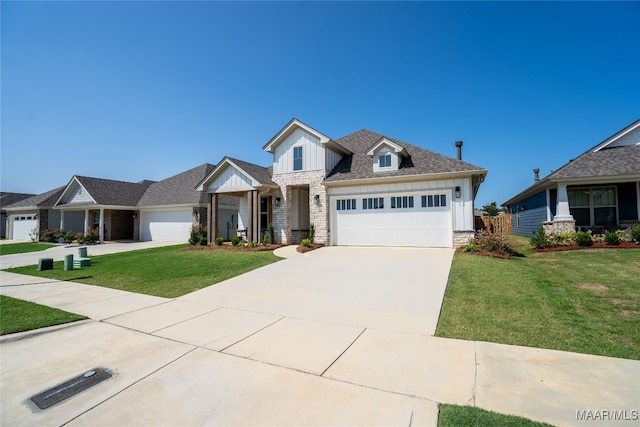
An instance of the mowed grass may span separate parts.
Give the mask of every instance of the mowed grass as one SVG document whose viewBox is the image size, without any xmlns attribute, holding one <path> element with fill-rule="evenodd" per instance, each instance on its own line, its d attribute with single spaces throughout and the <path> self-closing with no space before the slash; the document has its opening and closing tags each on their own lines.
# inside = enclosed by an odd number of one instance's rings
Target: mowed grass
<svg viewBox="0 0 640 427">
<path fill-rule="evenodd" d="M 170 298 L 175 298 L 280 260 L 272 251 L 251 252 L 247 251 L 201 250 L 182 250 L 187 245 L 179 245 L 91 257 L 92 266 L 64 272 L 63 262 L 54 262 L 54 270 L 37 271 L 35 266 L 6 269 L 11 272 L 68 281 L 72 281 L 139 293 Z"/>
<path fill-rule="evenodd" d="M 56 245 L 48 244 L 34 243 L 29 242 L 25 243 L 9 243 L 0 245 L 0 255 L 9 255 L 14 254 L 31 252 L 42 251 L 55 246 Z"/>
<path fill-rule="evenodd" d="M 439 408 L 438 427 L 483 427 L 487 426 L 514 427 L 550 427 L 549 424 L 537 422 L 521 417 L 510 415 L 505 415 L 481 409 L 476 407 L 441 404 Z"/>
<path fill-rule="evenodd" d="M 457 338 L 561 350 L 640 360 L 640 249 L 591 249 L 571 251 L 539 253 L 524 249 L 524 256 L 507 260 L 460 253 L 455 254 L 436 335 L 443 337 Z M 519 241 L 527 243 L 522 237 Z"/>
<path fill-rule="evenodd" d="M 14 333 L 82 320 L 87 318 L 87 317 L 30 302 L 17 299 L 2 295 L 0 295 L 0 335 L 4 335 Z"/>
</svg>

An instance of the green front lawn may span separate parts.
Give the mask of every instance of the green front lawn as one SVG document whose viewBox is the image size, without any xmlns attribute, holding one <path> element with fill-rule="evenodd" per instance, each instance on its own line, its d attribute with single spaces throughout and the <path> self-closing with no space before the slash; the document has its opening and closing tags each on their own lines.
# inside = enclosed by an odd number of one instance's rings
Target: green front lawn
<svg viewBox="0 0 640 427">
<path fill-rule="evenodd" d="M 40 243 L 32 243 L 16 243 L 4 244 L 0 245 L 0 255 L 6 255 L 22 253 L 41 251 L 51 248 L 56 246 L 56 245 Z"/>
<path fill-rule="evenodd" d="M 640 249 L 592 249 L 539 253 L 520 248 L 525 256 L 507 260 L 460 253 L 455 253 L 436 336 L 484 341 L 635 359 L 640 359 L 640 284 L 638 280 L 640 272 Z M 517 238 L 520 244 L 528 242 L 525 238 Z"/>
<path fill-rule="evenodd" d="M 0 335 L 15 333 L 35 329 L 87 319 L 87 317 L 30 302 L 17 299 L 2 295 L 0 295 Z"/>
<path fill-rule="evenodd" d="M 512 427 L 540 427 L 551 426 L 549 424 L 536 422 L 525 418 L 511 415 L 505 415 L 490 411 L 487 411 L 476 407 L 445 404 L 440 404 L 439 408 L 438 427 L 480 427 L 489 426 Z"/>
<path fill-rule="evenodd" d="M 64 272 L 63 262 L 54 262 L 54 270 L 37 271 L 35 266 L 30 266 L 6 269 L 11 272 L 68 281 L 72 281 L 168 298 L 175 298 L 280 260 L 272 251 L 251 252 L 246 251 L 204 250 L 182 250 L 187 245 L 179 245 L 91 257 L 92 266 Z"/>
</svg>

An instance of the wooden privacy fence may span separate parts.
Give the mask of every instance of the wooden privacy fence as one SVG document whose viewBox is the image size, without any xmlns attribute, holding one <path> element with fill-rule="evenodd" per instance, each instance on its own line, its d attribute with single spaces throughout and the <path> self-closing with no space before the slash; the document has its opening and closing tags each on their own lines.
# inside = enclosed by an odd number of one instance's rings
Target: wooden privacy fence
<svg viewBox="0 0 640 427">
<path fill-rule="evenodd" d="M 495 234 L 505 234 L 503 235 L 511 234 L 512 230 L 512 214 L 504 214 L 500 215 L 491 217 L 487 216 L 481 216 L 485 228 L 489 230 Z"/>
</svg>

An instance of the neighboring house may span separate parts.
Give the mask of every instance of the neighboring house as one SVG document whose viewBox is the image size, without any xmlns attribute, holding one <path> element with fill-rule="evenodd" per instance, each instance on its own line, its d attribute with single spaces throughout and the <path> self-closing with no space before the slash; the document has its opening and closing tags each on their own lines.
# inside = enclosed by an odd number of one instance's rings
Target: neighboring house
<svg viewBox="0 0 640 427">
<path fill-rule="evenodd" d="M 211 173 L 198 185 L 197 190 L 208 193 L 207 224 L 211 230 L 219 214 L 220 196 L 239 196 L 238 228 L 245 231 L 247 240 L 259 240 L 266 230 L 269 223 L 273 224 L 276 243 L 296 243 L 308 236 L 313 223 L 316 242 L 331 245 L 352 245 L 450 247 L 465 244 L 474 234 L 474 199 L 487 170 L 461 160 L 461 142 L 456 143 L 459 157 L 455 159 L 363 129 L 335 141 L 294 118 L 262 148 L 273 155 L 272 168 L 267 168 L 225 157 Z M 220 232 L 208 234 L 212 240 Z"/>
<path fill-rule="evenodd" d="M 5 207 L 7 215 L 6 222 L 7 231 L 6 235 L 7 239 L 20 240 L 27 240 L 31 239 L 32 232 L 35 228 L 37 234 L 49 228 L 59 228 L 60 218 L 60 212 L 53 209 L 54 204 L 63 192 L 64 187 L 61 187 L 21 200 Z M 74 223 L 76 218 L 70 218 Z"/>
<path fill-rule="evenodd" d="M 16 193 L 6 192 L 0 192 L 0 238 L 5 238 L 7 233 L 7 213 L 5 207 L 12 204 L 31 197 L 36 196 L 33 194 Z"/>
<path fill-rule="evenodd" d="M 591 229 L 598 232 L 607 229 L 623 228 L 640 223 L 640 121 L 639 119 L 569 162 L 543 179 L 538 179 L 538 169 L 534 170 L 534 184 L 504 203 L 512 215 L 512 233 L 529 236 L 542 225 L 548 233 Z"/>
</svg>

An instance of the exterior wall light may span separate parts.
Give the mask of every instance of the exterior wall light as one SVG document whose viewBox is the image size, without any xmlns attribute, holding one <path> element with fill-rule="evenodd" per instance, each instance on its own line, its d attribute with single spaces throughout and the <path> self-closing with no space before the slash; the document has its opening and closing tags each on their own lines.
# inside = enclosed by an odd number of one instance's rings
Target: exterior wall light
<svg viewBox="0 0 640 427">
<path fill-rule="evenodd" d="M 319 202 L 319 200 L 320 196 L 317 194 L 315 195 L 313 196 L 315 197 L 313 197 L 316 204 L 320 203 Z"/>
<path fill-rule="evenodd" d="M 461 188 L 460 186 L 456 186 L 455 189 L 455 196 L 456 198 L 460 198 L 461 196 Z"/>
<path fill-rule="evenodd" d="M 280 197 L 276 197 L 275 200 L 275 205 L 276 207 L 280 207 L 281 198 Z"/>
</svg>

